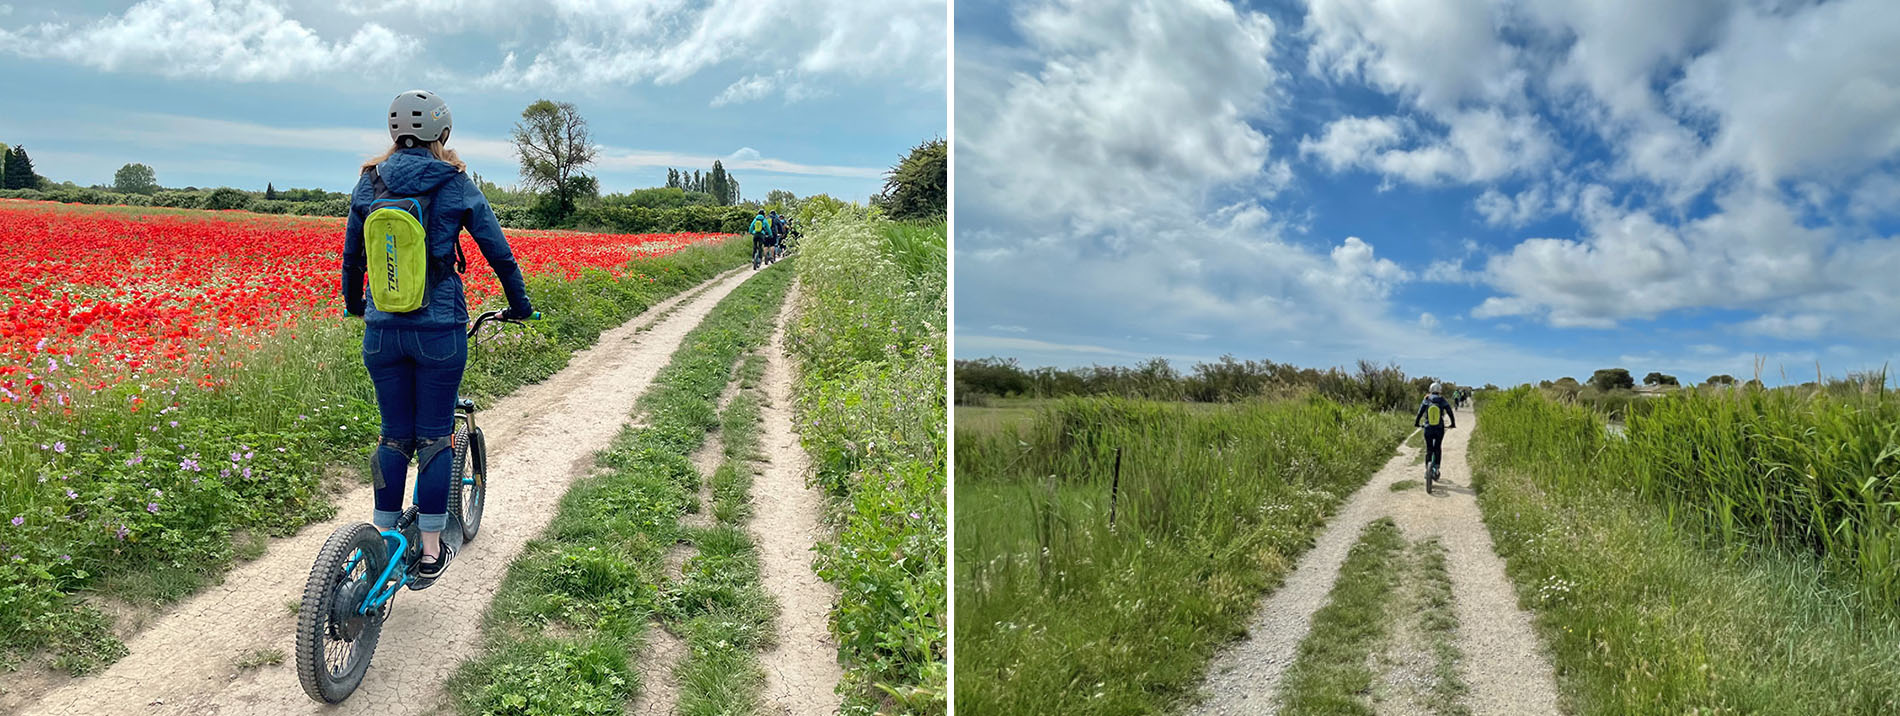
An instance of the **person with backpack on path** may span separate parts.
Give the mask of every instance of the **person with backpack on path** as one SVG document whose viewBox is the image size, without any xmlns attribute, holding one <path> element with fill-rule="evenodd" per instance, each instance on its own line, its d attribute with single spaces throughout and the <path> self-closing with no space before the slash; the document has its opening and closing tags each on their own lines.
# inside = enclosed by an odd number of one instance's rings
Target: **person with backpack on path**
<svg viewBox="0 0 1900 716">
<path fill-rule="evenodd" d="M 772 237 L 772 245 L 771 260 L 775 261 L 780 257 L 786 234 L 786 226 L 784 218 L 774 209 L 771 213 Z"/>
<path fill-rule="evenodd" d="M 758 269 L 770 246 L 772 229 L 770 221 L 767 217 L 765 210 L 761 208 L 751 222 L 749 230 L 753 238 L 753 248 L 752 261 L 754 270 Z"/>
<path fill-rule="evenodd" d="M 1422 402 L 1415 416 L 1415 427 L 1422 428 L 1426 452 L 1426 457 L 1431 474 L 1436 475 L 1441 464 L 1443 439 L 1447 429 L 1456 427 L 1455 417 L 1451 406 L 1442 395 L 1442 387 L 1440 383 L 1434 382 L 1429 385 L 1429 394 Z M 1431 487 L 1428 480 L 1427 492 L 1430 493 Z"/>
<path fill-rule="evenodd" d="M 421 549 L 415 590 L 432 585 L 453 558 L 456 546 L 444 544 L 452 451 L 449 456 L 454 410 L 469 351 L 464 326 L 469 320 L 461 273 L 467 267 L 458 238 L 466 228 L 497 277 L 509 304 L 501 318 L 518 321 L 534 315 L 521 272 L 494 213 L 454 151 L 446 148 L 453 122 L 447 104 L 432 92 L 413 90 L 401 94 L 390 104 L 387 122 L 393 146 L 362 165 L 360 179 L 352 194 L 342 253 L 342 289 L 348 315 L 366 319 L 362 355 L 376 390 L 382 433 L 372 455 L 371 472 L 375 486 L 373 525 L 393 530 L 402 511 L 408 467 L 413 457 L 417 465 L 417 504 Z"/>
</svg>

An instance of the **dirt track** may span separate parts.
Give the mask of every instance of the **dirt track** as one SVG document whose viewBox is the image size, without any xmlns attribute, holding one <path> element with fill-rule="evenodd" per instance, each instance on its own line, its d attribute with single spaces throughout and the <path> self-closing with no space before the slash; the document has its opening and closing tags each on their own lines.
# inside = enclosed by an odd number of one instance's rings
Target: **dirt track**
<svg viewBox="0 0 1900 716">
<path fill-rule="evenodd" d="M 443 581 L 425 591 L 400 594 L 364 683 L 350 700 L 336 707 L 319 706 L 304 695 L 294 672 L 295 615 L 286 606 L 300 596 L 309 565 L 323 541 L 337 526 L 367 519 L 371 491 L 363 486 L 341 497 L 339 517 L 273 543 L 263 557 L 234 568 L 221 582 L 171 609 L 126 643 L 131 653 L 99 675 L 72 680 L 23 710 L 27 714 L 67 715 L 78 714 L 418 714 L 442 711 L 441 683 L 479 646 L 479 620 L 507 567 L 526 541 L 545 527 L 570 483 L 592 468 L 594 456 L 632 417 L 633 406 L 686 336 L 718 302 L 754 273 L 732 271 L 603 334 L 595 346 L 576 353 L 568 367 L 545 382 L 525 387 L 477 414 L 489 442 L 491 482 L 483 533 L 456 560 Z M 258 649 L 282 649 L 285 663 L 239 673 L 235 661 Z"/>
<path fill-rule="evenodd" d="M 824 499 L 819 490 L 805 485 L 811 471 L 809 456 L 801 446 L 792 409 L 793 372 L 788 357 L 781 348 L 786 324 L 797 301 L 796 288 L 781 309 L 777 328 L 766 351 L 769 359 L 763 381 L 761 448 L 765 459 L 763 473 L 755 481 L 752 492 L 753 515 L 750 525 L 760 552 L 762 583 L 778 602 L 781 611 L 776 624 L 776 645 L 760 657 L 766 676 L 764 711 L 770 714 L 828 714 L 837 711 L 840 697 L 834 692 L 843 672 L 838 663 L 838 648 L 827 628 L 829 613 L 838 593 L 812 571 L 813 547 L 821 527 Z"/>
<path fill-rule="evenodd" d="M 1530 615 L 1518 607 L 1514 592 L 1484 524 L 1473 493 L 1466 450 L 1477 416 L 1461 411 L 1456 429 L 1447 432 L 1442 463 L 1443 482 L 1431 497 L 1418 488 L 1393 492 L 1390 485 L 1401 480 L 1422 480 L 1423 466 L 1413 462 L 1418 450 L 1406 446 L 1343 505 L 1285 583 L 1260 605 L 1246 638 L 1212 659 L 1204 687 L 1208 697 L 1195 713 L 1228 715 L 1273 713 L 1280 680 L 1310 628 L 1313 615 L 1326 601 L 1347 553 L 1368 521 L 1391 515 L 1409 541 L 1438 536 L 1445 547 L 1458 624 L 1457 642 L 1464 655 L 1459 670 L 1472 690 L 1465 701 L 1473 714 L 1557 714 L 1558 710 L 1553 670 L 1532 628 Z"/>
</svg>

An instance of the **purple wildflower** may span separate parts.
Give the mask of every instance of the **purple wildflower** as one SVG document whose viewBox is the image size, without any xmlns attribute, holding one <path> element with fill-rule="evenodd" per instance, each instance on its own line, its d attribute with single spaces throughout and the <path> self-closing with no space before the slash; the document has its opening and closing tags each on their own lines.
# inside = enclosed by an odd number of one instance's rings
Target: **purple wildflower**
<svg viewBox="0 0 1900 716">
<path fill-rule="evenodd" d="M 66 489 L 66 497 L 69 499 L 76 499 L 78 495 L 75 490 L 70 489 Z"/>
<path fill-rule="evenodd" d="M 16 527 L 24 525 L 25 520 L 23 516 L 16 516 L 11 520 L 11 524 Z"/>
<path fill-rule="evenodd" d="M 65 454 L 67 448 L 66 444 L 62 441 L 56 441 L 52 449 L 57 453 Z"/>
<path fill-rule="evenodd" d="M 116 538 L 122 541 L 126 539 L 129 534 L 129 530 L 122 525 L 117 528 L 115 534 Z"/>
<path fill-rule="evenodd" d="M 159 506 L 155 503 L 148 503 L 146 507 L 147 511 L 153 514 L 157 514 L 159 510 Z"/>
</svg>

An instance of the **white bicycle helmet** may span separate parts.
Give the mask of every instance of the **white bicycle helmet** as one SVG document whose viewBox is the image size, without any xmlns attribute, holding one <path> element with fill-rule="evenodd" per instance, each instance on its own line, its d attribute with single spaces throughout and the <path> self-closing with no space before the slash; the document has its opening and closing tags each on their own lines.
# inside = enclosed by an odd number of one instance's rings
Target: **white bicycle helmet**
<svg viewBox="0 0 1900 716">
<path fill-rule="evenodd" d="M 388 119 L 390 134 L 393 141 L 404 146 L 417 146 L 438 140 L 452 128 L 452 117 L 448 106 L 437 94 L 424 90 L 410 90 L 400 94 L 391 102 Z M 416 141 L 414 145 L 403 144 L 403 137 L 412 137 Z"/>
<path fill-rule="evenodd" d="M 1438 382 L 1432 382 L 1429 387 L 1429 393 L 1432 395 L 1440 395 L 1442 391 L 1442 385 Z"/>
</svg>

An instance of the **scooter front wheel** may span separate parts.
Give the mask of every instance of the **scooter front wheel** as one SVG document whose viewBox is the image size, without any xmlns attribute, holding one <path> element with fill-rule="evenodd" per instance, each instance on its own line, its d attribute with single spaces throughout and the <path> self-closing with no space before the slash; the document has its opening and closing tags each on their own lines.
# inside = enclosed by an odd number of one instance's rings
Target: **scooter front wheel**
<svg viewBox="0 0 1900 716">
<path fill-rule="evenodd" d="M 366 673 L 378 641 L 387 606 L 361 614 L 357 609 L 374 589 L 390 557 L 386 543 L 376 527 L 362 522 L 338 529 L 326 541 L 310 571 L 299 608 L 297 632 L 296 661 L 300 684 L 313 700 L 331 704 L 343 702 L 357 689 Z"/>
</svg>

